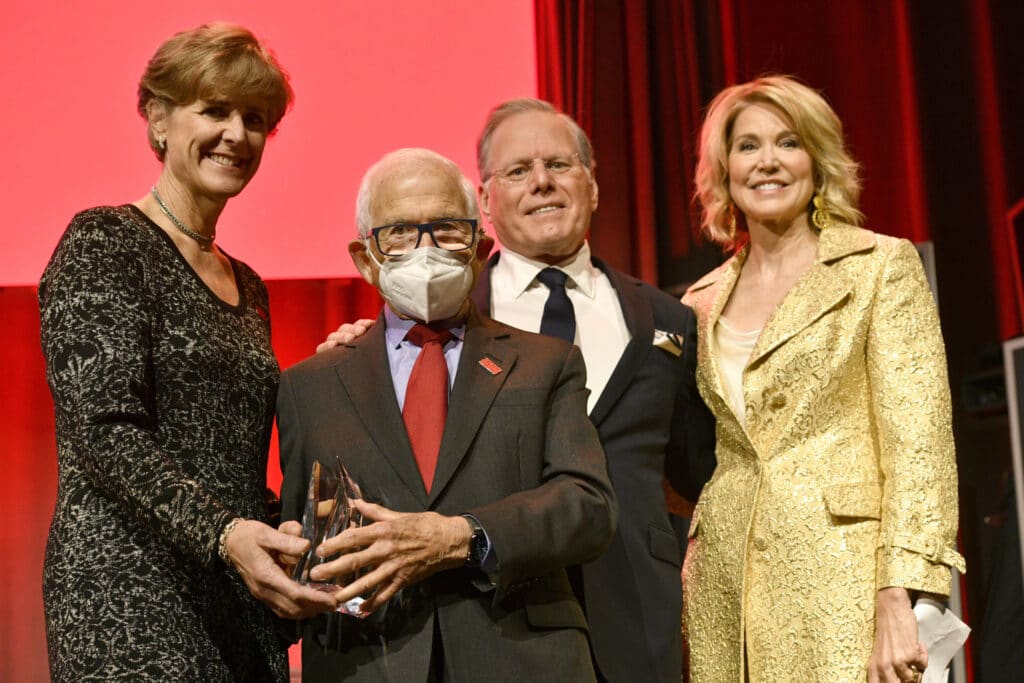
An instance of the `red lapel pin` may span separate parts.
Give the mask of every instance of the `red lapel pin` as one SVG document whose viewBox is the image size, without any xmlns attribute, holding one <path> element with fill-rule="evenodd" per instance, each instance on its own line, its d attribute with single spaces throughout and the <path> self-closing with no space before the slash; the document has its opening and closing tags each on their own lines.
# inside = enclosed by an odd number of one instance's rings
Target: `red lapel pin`
<svg viewBox="0 0 1024 683">
<path fill-rule="evenodd" d="M 479 361 L 479 365 L 482 367 L 492 375 L 496 375 L 502 372 L 502 368 L 489 357 L 484 357 Z"/>
</svg>

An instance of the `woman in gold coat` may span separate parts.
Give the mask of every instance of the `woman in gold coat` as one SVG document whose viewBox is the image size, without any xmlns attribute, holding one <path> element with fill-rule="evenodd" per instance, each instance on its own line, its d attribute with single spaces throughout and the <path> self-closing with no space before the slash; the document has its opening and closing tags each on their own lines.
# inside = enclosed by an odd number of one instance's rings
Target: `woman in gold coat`
<svg viewBox="0 0 1024 683">
<path fill-rule="evenodd" d="M 928 656 L 918 639 L 911 598 L 922 592 L 948 596 L 951 566 L 964 571 L 963 558 L 954 550 L 958 503 L 946 362 L 937 313 L 917 254 L 911 243 L 860 228 L 858 167 L 846 152 L 838 117 L 818 93 L 788 77 L 774 75 L 724 90 L 710 105 L 701 135 L 696 191 L 703 205 L 705 230 L 717 243 L 739 248 L 727 262 L 695 283 L 683 298 L 699 317 L 698 380 L 701 394 L 717 418 L 717 468 L 696 506 L 684 569 L 684 628 L 693 683 L 776 681 L 918 681 Z"/>
</svg>

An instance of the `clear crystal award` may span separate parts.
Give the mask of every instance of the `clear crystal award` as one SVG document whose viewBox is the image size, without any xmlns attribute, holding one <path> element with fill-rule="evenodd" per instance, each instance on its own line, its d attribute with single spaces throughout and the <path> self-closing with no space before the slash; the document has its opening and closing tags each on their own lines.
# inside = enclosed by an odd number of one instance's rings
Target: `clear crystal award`
<svg viewBox="0 0 1024 683">
<path fill-rule="evenodd" d="M 319 582 L 310 580 L 309 573 L 314 567 L 337 559 L 338 555 L 320 558 L 314 551 L 323 541 L 339 534 L 347 529 L 362 526 L 362 515 L 355 509 L 353 501 L 362 498 L 360 489 L 337 457 L 334 470 L 316 460 L 313 464 L 302 520 L 302 537 L 310 541 L 310 548 L 293 568 L 292 579 L 316 589 L 333 592 L 339 589 L 338 581 Z M 358 596 L 338 607 L 339 612 L 358 617 L 366 616 L 359 609 L 365 598 Z M 359 578 L 357 573 L 349 576 L 339 577 L 343 586 Z"/>
</svg>

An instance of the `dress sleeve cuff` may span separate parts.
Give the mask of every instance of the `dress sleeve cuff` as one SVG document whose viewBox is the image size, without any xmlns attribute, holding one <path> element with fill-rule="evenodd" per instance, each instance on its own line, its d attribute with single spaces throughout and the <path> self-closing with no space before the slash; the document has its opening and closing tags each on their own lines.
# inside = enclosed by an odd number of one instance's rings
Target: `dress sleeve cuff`
<svg viewBox="0 0 1024 683">
<path fill-rule="evenodd" d="M 950 568 L 954 568 L 962 573 L 966 570 L 963 557 L 955 550 L 928 543 L 920 539 L 895 535 L 892 544 L 880 547 L 876 583 L 878 589 L 893 586 L 947 596 L 950 592 L 951 576 Z"/>
</svg>

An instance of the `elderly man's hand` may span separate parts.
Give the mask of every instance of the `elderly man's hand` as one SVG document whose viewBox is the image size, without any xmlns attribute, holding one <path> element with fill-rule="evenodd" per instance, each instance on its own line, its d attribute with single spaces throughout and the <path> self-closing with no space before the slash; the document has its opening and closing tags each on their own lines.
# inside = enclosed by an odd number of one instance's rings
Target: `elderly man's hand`
<svg viewBox="0 0 1024 683">
<path fill-rule="evenodd" d="M 319 353 L 335 347 L 342 344 L 349 343 L 355 339 L 365 334 L 376 321 L 368 319 L 360 319 L 352 323 L 347 323 L 343 324 L 335 331 L 330 333 L 325 340 L 316 347 L 316 352 Z"/>
<path fill-rule="evenodd" d="M 299 556 L 308 546 L 308 541 L 280 531 L 254 520 L 244 520 L 239 522 L 227 537 L 225 544 L 228 557 L 252 594 L 268 605 L 278 616 L 295 619 L 305 618 L 321 612 L 336 610 L 338 602 L 333 595 L 304 586 L 292 580 L 274 558 Z"/>
<path fill-rule="evenodd" d="M 431 512 L 417 513 L 400 513 L 358 499 L 355 503 L 364 518 L 375 522 L 359 528 L 350 529 L 324 542 L 317 551 L 326 557 L 342 552 L 342 557 L 313 569 L 310 577 L 319 580 L 345 576 L 361 570 L 368 570 L 366 574 L 331 596 L 340 604 L 377 588 L 376 592 L 360 608 L 365 613 L 372 613 L 404 587 L 418 582 L 441 570 L 463 566 L 468 555 L 473 529 L 464 517 L 450 517 Z"/>
</svg>

